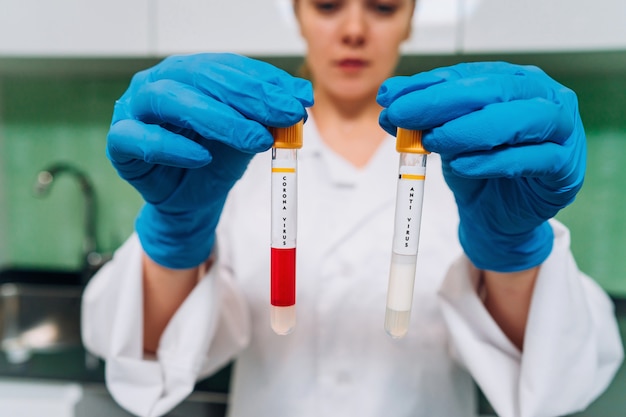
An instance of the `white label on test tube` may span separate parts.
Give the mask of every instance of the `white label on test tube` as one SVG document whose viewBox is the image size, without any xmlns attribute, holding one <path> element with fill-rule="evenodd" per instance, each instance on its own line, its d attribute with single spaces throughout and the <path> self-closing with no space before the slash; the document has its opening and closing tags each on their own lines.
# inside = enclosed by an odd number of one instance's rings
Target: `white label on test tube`
<svg viewBox="0 0 626 417">
<path fill-rule="evenodd" d="M 272 161 L 272 193 L 279 193 L 279 199 L 272 195 L 272 219 L 271 246 L 279 249 L 296 248 L 296 212 L 296 206 L 297 202 L 296 191 L 296 160 L 276 159 Z"/>
<path fill-rule="evenodd" d="M 426 166 L 401 166 L 399 170 L 399 177 L 397 191 L 397 200 L 396 204 L 394 237 L 392 249 L 394 253 L 402 255 L 416 255 L 418 250 L 419 235 L 422 209 L 423 193 Z"/>
</svg>

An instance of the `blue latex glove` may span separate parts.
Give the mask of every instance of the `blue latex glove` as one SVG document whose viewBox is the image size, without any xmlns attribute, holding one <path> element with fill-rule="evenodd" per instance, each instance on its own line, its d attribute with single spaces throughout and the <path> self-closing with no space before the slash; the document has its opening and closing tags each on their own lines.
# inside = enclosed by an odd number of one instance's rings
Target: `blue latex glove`
<svg viewBox="0 0 626 417">
<path fill-rule="evenodd" d="M 146 254 L 156 262 L 166 267 L 179 269 L 195 267 L 206 260 L 213 247 L 216 227 L 229 190 L 242 175 L 254 154 L 269 149 L 274 141 L 266 126 L 287 127 L 307 117 L 305 107 L 313 104 L 311 84 L 266 63 L 231 54 L 201 54 L 169 57 L 157 65 L 134 76 L 128 89 L 116 103 L 107 143 L 107 155 L 120 175 L 139 191 L 146 202 L 136 220 L 136 230 Z"/>
<path fill-rule="evenodd" d="M 461 244 L 470 260 L 480 269 L 509 272 L 527 269 L 541 264 L 552 250 L 553 232 L 547 220 L 573 201 L 583 182 L 586 162 L 586 141 L 575 94 L 549 77 L 536 67 L 522 66 L 499 62 L 462 64 L 418 74 L 410 77 L 395 77 L 386 81 L 379 90 L 378 101 L 385 108 L 380 117 L 381 126 L 394 135 L 397 127 L 424 130 L 423 143 L 425 148 L 441 155 L 445 179 L 455 195 L 460 216 L 459 235 Z"/>
</svg>

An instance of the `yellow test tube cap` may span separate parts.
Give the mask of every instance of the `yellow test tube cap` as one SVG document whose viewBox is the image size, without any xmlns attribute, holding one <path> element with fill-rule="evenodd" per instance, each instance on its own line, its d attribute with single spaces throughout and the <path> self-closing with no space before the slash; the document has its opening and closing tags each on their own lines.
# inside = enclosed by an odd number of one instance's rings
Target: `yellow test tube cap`
<svg viewBox="0 0 626 417">
<path fill-rule="evenodd" d="M 397 128 L 396 145 L 396 149 L 398 152 L 409 153 L 430 154 L 423 146 L 422 143 L 422 131 L 418 130 L 412 130 L 401 128 Z"/>
<path fill-rule="evenodd" d="M 301 121 L 291 126 L 283 128 L 271 127 L 269 128 L 270 132 L 274 138 L 274 148 L 299 149 L 303 147 L 303 119 Z"/>
</svg>

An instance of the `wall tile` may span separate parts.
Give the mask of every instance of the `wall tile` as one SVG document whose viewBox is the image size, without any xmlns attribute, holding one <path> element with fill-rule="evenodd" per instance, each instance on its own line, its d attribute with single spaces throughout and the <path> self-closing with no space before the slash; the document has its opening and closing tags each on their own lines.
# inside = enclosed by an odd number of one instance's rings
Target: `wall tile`
<svg viewBox="0 0 626 417">
<path fill-rule="evenodd" d="M 119 178 L 105 156 L 106 136 L 115 99 L 120 96 L 128 83 L 128 79 L 77 79 L 10 76 L 1 79 L 3 90 L 0 99 L 2 111 L 0 130 L 1 145 L 0 166 L 4 199 L 2 209 L 5 219 L 2 231 L 5 255 L 2 262 L 10 264 L 56 268 L 75 268 L 80 265 L 84 227 L 84 203 L 78 183 L 69 175 L 59 175 L 46 198 L 35 197 L 33 189 L 38 171 L 60 161 L 67 162 L 86 172 L 94 184 L 97 200 L 97 225 L 99 249 L 104 252 L 110 251 L 120 244 L 131 232 L 135 214 L 142 201 L 133 189 Z"/>
</svg>

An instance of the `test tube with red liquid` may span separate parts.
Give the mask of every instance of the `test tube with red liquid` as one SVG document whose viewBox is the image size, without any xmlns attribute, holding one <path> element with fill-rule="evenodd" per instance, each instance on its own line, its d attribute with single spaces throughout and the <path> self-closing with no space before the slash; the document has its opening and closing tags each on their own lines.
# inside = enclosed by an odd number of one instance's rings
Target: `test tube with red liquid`
<svg viewBox="0 0 626 417">
<path fill-rule="evenodd" d="M 271 327 L 276 334 L 285 335 L 292 332 L 296 323 L 296 246 L 297 224 L 297 150 L 302 147 L 303 139 L 303 121 L 292 126 L 284 128 L 269 128 L 275 140 L 272 149 L 271 184 L 271 256 L 270 315 Z"/>
</svg>

